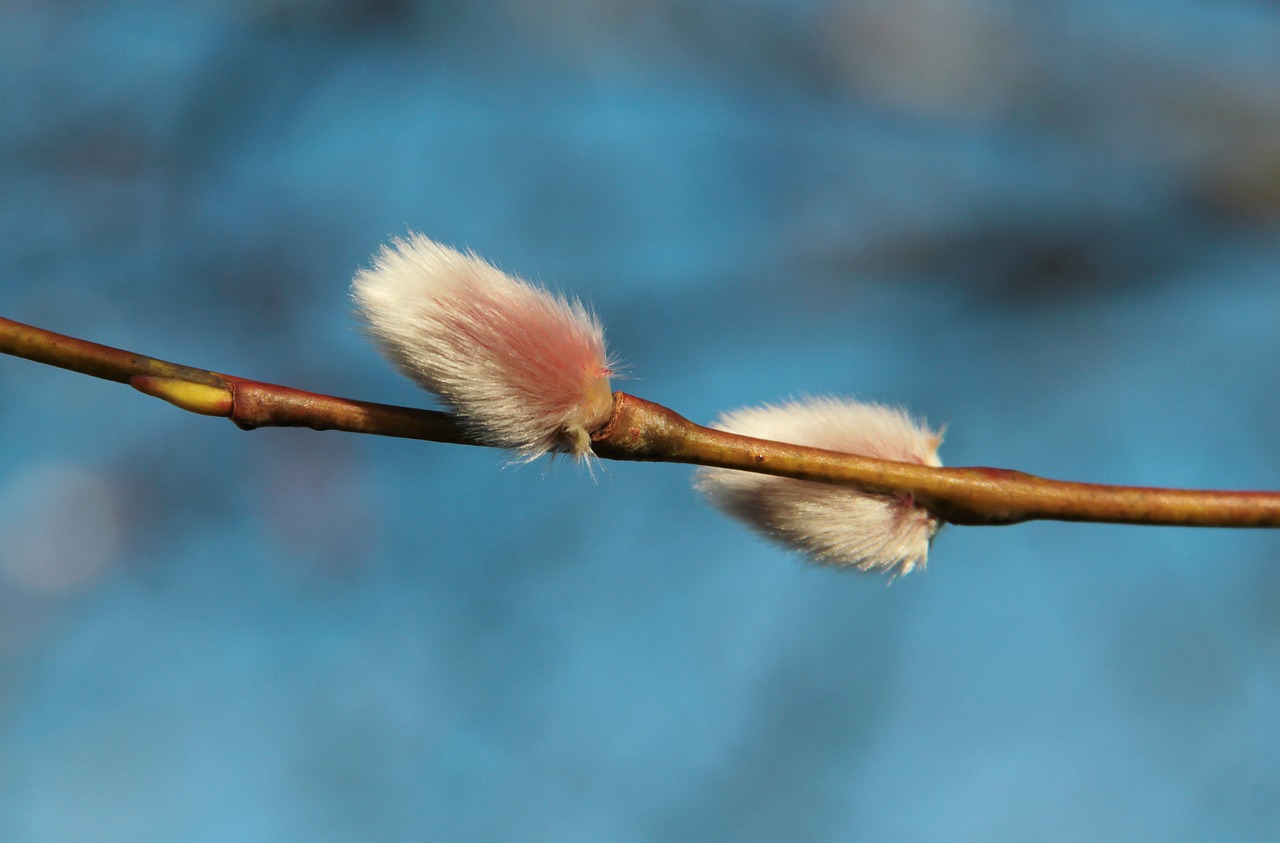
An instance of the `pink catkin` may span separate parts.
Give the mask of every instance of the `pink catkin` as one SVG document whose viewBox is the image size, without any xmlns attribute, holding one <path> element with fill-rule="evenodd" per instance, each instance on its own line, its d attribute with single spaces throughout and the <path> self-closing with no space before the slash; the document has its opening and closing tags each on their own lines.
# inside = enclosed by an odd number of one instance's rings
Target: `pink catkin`
<svg viewBox="0 0 1280 843">
<path fill-rule="evenodd" d="M 699 468 L 695 485 L 720 509 L 789 548 L 799 550 L 818 563 L 903 574 L 925 566 L 930 544 L 941 523 L 938 518 L 906 497 L 867 493 L 846 487 L 725 469 Z M 942 436 L 916 423 L 903 410 L 845 399 L 819 398 L 779 405 L 744 409 L 722 415 L 715 426 L 739 434 L 879 458 L 937 466 L 941 464 L 936 453 Z"/>
<path fill-rule="evenodd" d="M 463 254 L 417 234 L 395 240 L 375 254 L 372 267 L 356 273 L 352 295 L 384 353 L 407 375 L 440 397 L 484 443 L 515 450 L 523 459 L 533 459 L 552 450 L 582 457 L 590 453 L 590 433 L 608 421 L 612 406 L 609 377 L 612 372 L 599 322 L 578 300 L 569 300 L 504 273 L 472 254 Z"/>
</svg>

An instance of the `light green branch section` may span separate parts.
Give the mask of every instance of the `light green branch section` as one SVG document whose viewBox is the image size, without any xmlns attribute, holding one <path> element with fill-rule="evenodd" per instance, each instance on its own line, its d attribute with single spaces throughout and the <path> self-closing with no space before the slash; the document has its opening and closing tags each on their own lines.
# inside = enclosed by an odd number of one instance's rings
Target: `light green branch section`
<svg viewBox="0 0 1280 843">
<path fill-rule="evenodd" d="M 230 417 L 234 407 L 234 391 L 226 386 L 217 386 L 181 379 L 138 375 L 131 378 L 129 384 L 139 391 L 166 401 L 186 411 L 209 416 Z"/>
</svg>

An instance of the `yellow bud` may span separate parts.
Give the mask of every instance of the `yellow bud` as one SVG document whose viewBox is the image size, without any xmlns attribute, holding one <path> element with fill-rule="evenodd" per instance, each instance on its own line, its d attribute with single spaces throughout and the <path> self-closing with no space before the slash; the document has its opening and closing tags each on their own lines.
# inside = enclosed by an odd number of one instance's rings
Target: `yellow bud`
<svg viewBox="0 0 1280 843">
<path fill-rule="evenodd" d="M 233 398 L 231 391 L 225 387 L 216 386 L 180 379 L 139 375 L 131 378 L 129 382 L 132 387 L 145 394 L 162 399 L 184 410 L 199 414 L 224 417 L 229 416 L 232 410 Z"/>
</svg>

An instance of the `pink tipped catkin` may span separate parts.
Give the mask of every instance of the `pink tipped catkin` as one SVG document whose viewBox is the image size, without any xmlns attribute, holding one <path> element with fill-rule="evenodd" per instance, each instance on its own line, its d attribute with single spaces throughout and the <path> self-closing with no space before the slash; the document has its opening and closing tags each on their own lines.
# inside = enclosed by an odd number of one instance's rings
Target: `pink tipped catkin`
<svg viewBox="0 0 1280 843">
<path fill-rule="evenodd" d="M 819 563 L 904 574 L 925 566 L 930 543 L 941 521 L 907 496 L 873 494 L 839 486 L 725 469 L 699 468 L 695 485 L 721 510 L 788 547 L 802 551 Z M 844 399 L 820 398 L 774 406 L 744 409 L 722 415 L 715 426 L 742 435 L 897 461 L 941 466 L 936 452 L 942 436 L 921 426 L 902 410 Z"/>
<path fill-rule="evenodd" d="M 552 450 L 581 457 L 590 453 L 590 433 L 604 424 L 611 414 L 610 368 L 601 326 L 580 302 L 559 296 L 504 273 L 472 254 L 462 254 L 416 233 L 385 246 L 373 258 L 373 267 L 359 271 L 353 280 L 353 296 L 384 353 L 407 375 L 440 397 L 484 443 L 514 450 L 524 459 L 533 459 Z"/>
</svg>

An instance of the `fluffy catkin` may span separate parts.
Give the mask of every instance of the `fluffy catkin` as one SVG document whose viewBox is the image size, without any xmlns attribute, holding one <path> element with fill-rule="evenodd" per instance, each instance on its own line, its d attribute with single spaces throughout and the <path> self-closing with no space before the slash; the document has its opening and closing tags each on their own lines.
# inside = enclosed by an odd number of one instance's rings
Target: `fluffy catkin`
<svg viewBox="0 0 1280 843">
<path fill-rule="evenodd" d="M 941 521 L 908 496 L 873 494 L 846 487 L 725 469 L 701 468 L 696 471 L 696 486 L 721 510 L 788 547 L 801 551 L 819 563 L 902 574 L 924 567 L 932 538 Z M 900 409 L 843 399 L 819 398 L 743 409 L 721 415 L 716 424 L 720 429 L 749 436 L 891 460 L 937 466 L 941 434 L 925 428 Z"/>
<path fill-rule="evenodd" d="M 611 413 L 610 366 L 600 323 L 583 305 L 506 274 L 473 254 L 464 254 L 415 233 L 386 245 L 374 256 L 372 266 L 355 274 L 352 296 L 385 355 L 418 384 L 438 395 L 475 435 L 486 444 L 511 449 L 526 461 L 555 450 L 582 457 L 590 453 L 590 433 L 607 421 Z"/>
</svg>

